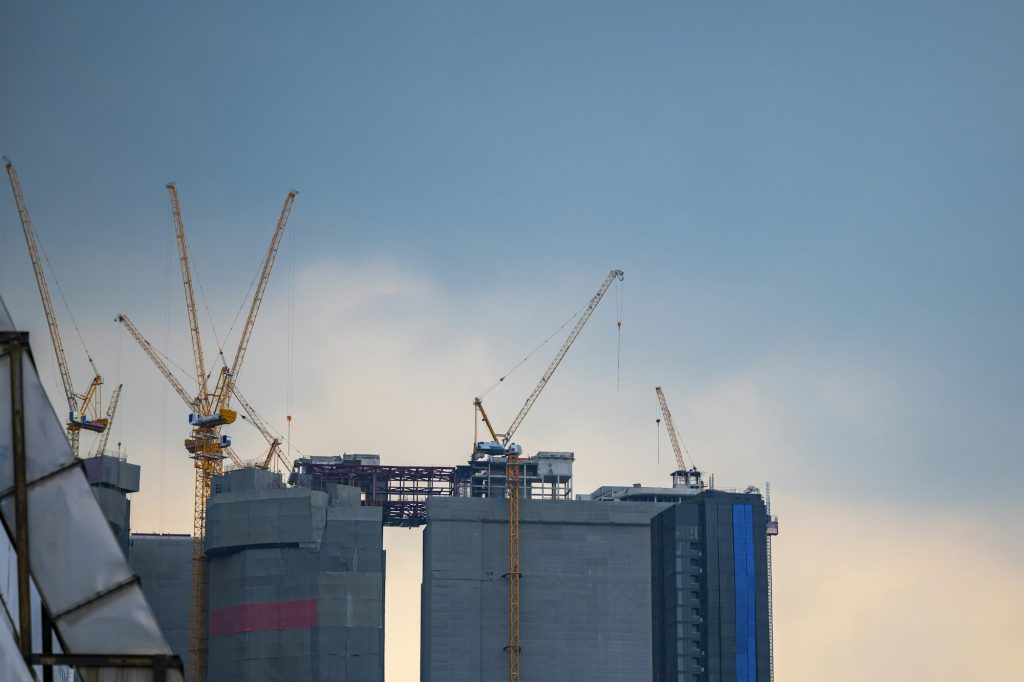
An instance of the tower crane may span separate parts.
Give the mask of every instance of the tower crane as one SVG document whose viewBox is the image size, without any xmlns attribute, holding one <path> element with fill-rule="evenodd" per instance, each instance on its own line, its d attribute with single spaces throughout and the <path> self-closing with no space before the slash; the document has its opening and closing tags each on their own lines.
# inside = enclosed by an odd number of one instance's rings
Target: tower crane
<svg viewBox="0 0 1024 682">
<path fill-rule="evenodd" d="M 582 313 L 579 319 L 508 429 L 502 434 L 496 433 L 479 397 L 474 399 L 474 405 L 495 442 L 478 444 L 477 449 L 487 453 L 500 453 L 506 457 L 506 482 L 509 505 L 509 635 L 508 653 L 509 667 L 509 682 L 521 682 L 520 599 L 520 584 L 521 578 L 520 559 L 519 501 L 521 493 L 521 478 L 520 463 L 521 447 L 510 441 L 518 429 L 613 282 L 624 278 L 624 271 L 615 269 L 609 273 Z"/>
<path fill-rule="evenodd" d="M 17 207 L 50 335 L 67 404 L 69 417 L 66 426 L 69 442 L 76 457 L 79 453 L 79 431 L 84 430 L 102 433 L 106 430 L 108 421 L 104 419 L 92 419 L 88 417 L 96 401 L 95 415 L 99 410 L 98 388 L 104 382 L 87 350 L 87 356 L 94 373 L 94 377 L 85 393 L 80 395 L 74 389 L 63 343 L 46 280 L 38 245 L 17 172 L 12 162 L 4 156 L 4 161 Z"/>
<path fill-rule="evenodd" d="M 684 450 L 665 397 L 661 387 L 656 387 L 655 390 L 675 457 L 678 469 L 672 475 L 673 487 L 684 487 L 700 489 L 702 486 L 701 473 L 696 467 L 691 458 L 691 467 L 687 468 L 683 454 Z"/>
<path fill-rule="evenodd" d="M 146 354 L 186 405 L 193 410 L 197 400 L 196 396 L 192 396 L 183 385 L 152 344 L 141 333 L 127 315 L 121 314 L 115 317 L 115 321 L 121 323 Z M 283 458 L 280 449 L 281 441 L 274 436 L 271 430 L 235 385 L 233 390 L 234 396 L 245 411 L 247 415 L 242 415 L 243 419 L 252 422 L 271 445 L 277 440 L 277 447 L 272 449 L 268 456 L 258 461 L 267 461 L 263 468 L 268 467 L 273 455 Z M 234 451 L 231 446 L 226 446 L 224 451 L 235 466 L 240 468 L 245 466 L 245 462 Z"/>
<path fill-rule="evenodd" d="M 138 344 L 183 401 L 193 412 L 197 411 L 198 396 L 191 396 L 155 348 L 141 333 L 127 315 L 120 314 L 115 317 L 115 321 L 120 322 Z M 244 462 L 234 451 L 229 444 L 222 449 L 236 466 L 243 467 Z M 186 442 L 186 448 L 193 440 L 189 438 Z"/>
<path fill-rule="evenodd" d="M 207 501 L 213 476 L 221 472 L 225 450 L 231 455 L 229 437 L 220 433 L 221 427 L 233 423 L 238 415 L 229 406 L 252 334 L 257 316 L 288 219 L 297 193 L 291 190 L 286 197 L 261 270 L 232 364 L 222 366 L 214 390 L 210 393 L 192 282 L 192 270 L 177 188 L 172 183 L 167 185 L 175 230 L 189 325 L 198 390 L 189 419 L 192 429 L 191 436 L 186 442 L 186 448 L 194 462 L 195 480 L 192 571 L 193 597 L 191 620 L 191 653 L 194 682 L 205 682 L 205 646 L 204 544 Z"/>
</svg>

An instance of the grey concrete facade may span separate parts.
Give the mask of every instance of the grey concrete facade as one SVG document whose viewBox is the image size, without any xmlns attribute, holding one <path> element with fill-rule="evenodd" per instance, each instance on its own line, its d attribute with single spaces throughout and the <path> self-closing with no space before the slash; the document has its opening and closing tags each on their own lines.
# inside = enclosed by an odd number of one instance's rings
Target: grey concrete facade
<svg viewBox="0 0 1024 682">
<path fill-rule="evenodd" d="M 209 581 L 208 681 L 383 682 L 384 561 L 381 509 L 359 506 L 359 489 L 332 485 L 327 492 L 284 487 L 279 475 L 249 468 L 229 473 L 215 480 L 208 506 L 206 545 Z"/>
<path fill-rule="evenodd" d="M 107 455 L 96 455 L 82 460 L 88 482 L 99 505 L 126 556 L 129 551 L 130 521 L 130 501 L 127 495 L 139 491 L 140 467 L 119 458 Z"/>
<path fill-rule="evenodd" d="M 658 503 L 559 502 L 523 500 L 520 507 L 522 679 L 537 682 L 573 680 L 648 680 L 652 678 L 651 519 L 670 505 Z M 472 682 L 507 679 L 508 611 L 508 501 L 482 498 L 431 498 L 427 505 L 428 522 L 424 532 L 421 616 L 421 682 Z"/>
<path fill-rule="evenodd" d="M 189 535 L 132 534 L 130 538 L 129 563 L 132 569 L 140 579 L 143 591 L 173 652 L 182 658 L 187 679 L 191 670 L 189 650 L 190 636 L 190 613 L 192 601 L 191 571 L 193 543 Z"/>
</svg>

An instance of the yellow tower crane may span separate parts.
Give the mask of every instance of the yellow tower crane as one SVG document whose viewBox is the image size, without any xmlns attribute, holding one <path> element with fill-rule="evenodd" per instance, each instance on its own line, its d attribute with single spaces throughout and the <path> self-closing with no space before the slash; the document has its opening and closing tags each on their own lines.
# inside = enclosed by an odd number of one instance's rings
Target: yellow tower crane
<svg viewBox="0 0 1024 682">
<path fill-rule="evenodd" d="M 677 431 L 663 391 L 661 387 L 656 387 L 655 390 L 675 457 L 678 469 L 672 474 L 673 486 L 697 488 L 702 488 L 701 473 L 697 468 L 691 457 L 691 467 L 687 468 L 683 454 L 685 449 Z"/>
<path fill-rule="evenodd" d="M 127 315 L 121 314 L 115 317 L 115 321 L 121 323 L 146 354 L 186 405 L 193 410 L 197 400 L 196 396 L 191 396 L 168 365 L 162 355 L 141 333 Z M 233 389 L 234 395 L 247 414 L 241 417 L 254 424 L 272 448 L 266 455 L 254 461 L 263 463 L 255 465 L 261 468 L 269 468 L 269 464 L 276 455 L 286 468 L 290 466 L 284 461 L 280 448 L 282 442 L 280 438 L 274 436 L 270 428 L 236 386 Z M 231 446 L 226 446 L 224 451 L 235 466 L 240 468 L 245 466 L 245 461 L 236 454 Z"/>
<path fill-rule="evenodd" d="M 509 507 L 509 642 L 508 646 L 509 682 L 521 682 L 520 597 L 521 576 L 520 555 L 519 501 L 521 494 L 521 470 L 519 457 L 522 449 L 510 441 L 518 429 L 613 282 L 624 278 L 623 270 L 611 270 L 580 315 L 579 319 L 508 429 L 502 434 L 496 433 L 479 397 L 474 399 L 474 405 L 495 442 L 499 441 L 506 459 L 506 482 Z"/>
<path fill-rule="evenodd" d="M 207 502 L 213 477 L 222 472 L 224 456 L 230 457 L 239 466 L 245 465 L 230 448 L 230 437 L 221 434 L 221 427 L 233 423 L 237 416 L 230 404 L 276 256 L 297 193 L 291 190 L 286 197 L 257 281 L 255 291 L 231 366 L 222 365 L 214 391 L 210 391 L 193 288 L 189 246 L 186 239 L 178 191 L 173 184 L 167 184 L 176 238 L 190 332 L 198 392 L 195 397 L 189 395 L 162 361 L 155 350 L 123 314 L 117 318 L 132 334 L 179 394 L 192 410 L 189 416 L 191 435 L 184 443 L 194 463 L 195 475 L 192 574 L 193 598 L 191 614 L 190 650 L 194 682 L 205 682 L 206 610 L 204 545 Z"/>
<path fill-rule="evenodd" d="M 198 396 L 191 396 L 175 375 L 155 348 L 141 333 L 127 315 L 119 314 L 114 320 L 121 323 L 150 359 L 190 410 L 197 411 L 196 405 L 198 401 Z M 244 462 L 234 451 L 229 444 L 222 449 L 235 466 L 240 467 L 244 466 Z"/>
<path fill-rule="evenodd" d="M 66 425 L 68 439 L 76 458 L 79 454 L 79 433 L 82 429 L 102 433 L 106 431 L 108 419 L 89 419 L 89 413 L 98 414 L 101 410 L 98 390 L 103 381 L 90 354 L 85 350 L 95 376 L 84 394 L 78 394 L 74 389 L 61 336 L 45 276 L 38 244 L 16 170 L 10 160 L 4 157 L 5 167 L 9 177 L 44 311 L 67 403 L 69 416 Z"/>
</svg>

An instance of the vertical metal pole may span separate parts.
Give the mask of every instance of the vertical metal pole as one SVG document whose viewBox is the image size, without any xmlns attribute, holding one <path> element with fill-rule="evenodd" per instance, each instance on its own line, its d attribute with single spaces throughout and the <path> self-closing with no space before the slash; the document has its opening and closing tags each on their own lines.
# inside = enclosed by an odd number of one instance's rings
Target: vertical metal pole
<svg viewBox="0 0 1024 682">
<path fill-rule="evenodd" d="M 23 340 L 13 339 L 9 345 L 11 388 L 14 483 L 15 531 L 15 548 L 17 555 L 17 575 L 19 618 L 19 642 L 20 652 L 27 662 L 32 652 L 32 637 L 30 599 L 27 481 L 23 391 Z"/>
<path fill-rule="evenodd" d="M 40 602 L 40 610 L 42 637 L 42 654 L 49 655 L 53 654 L 53 624 L 48 611 L 45 605 Z M 53 665 L 43 667 L 43 682 L 54 682 L 54 674 Z"/>
</svg>

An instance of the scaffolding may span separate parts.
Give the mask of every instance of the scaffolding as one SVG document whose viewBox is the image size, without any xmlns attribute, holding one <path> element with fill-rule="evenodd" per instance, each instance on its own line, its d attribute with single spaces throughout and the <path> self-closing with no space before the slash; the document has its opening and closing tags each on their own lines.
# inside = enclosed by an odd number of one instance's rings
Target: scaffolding
<svg viewBox="0 0 1024 682">
<path fill-rule="evenodd" d="M 574 452 L 539 452 L 532 457 L 516 457 L 514 465 L 518 470 L 518 485 L 522 499 L 568 500 L 572 499 L 572 464 L 574 460 Z M 504 499 L 508 497 L 509 481 L 508 471 L 510 463 L 505 455 L 493 455 L 476 453 L 468 464 L 456 467 L 455 479 L 456 497 L 484 497 Z"/>
<path fill-rule="evenodd" d="M 311 457 L 295 460 L 288 484 L 324 491 L 327 485 L 347 485 L 361 489 L 361 505 L 382 507 L 384 525 L 395 527 L 416 527 L 426 523 L 426 499 L 432 496 L 453 496 L 455 467 L 431 466 L 387 466 L 379 464 L 379 457 L 375 455 L 345 455 L 338 457 Z"/>
<path fill-rule="evenodd" d="M 489 497 L 503 499 L 508 497 L 508 464 L 504 456 L 475 454 L 465 466 L 403 466 L 381 465 L 379 455 L 345 454 L 340 456 L 318 456 L 295 459 L 288 483 L 325 492 L 328 485 L 347 485 L 361 489 L 361 505 L 382 507 L 385 526 L 395 527 L 417 527 L 426 524 L 426 502 L 429 497 Z M 572 500 L 572 465 L 575 455 L 570 452 L 539 452 L 534 456 L 517 458 L 521 497 L 527 499 Z"/>
</svg>

